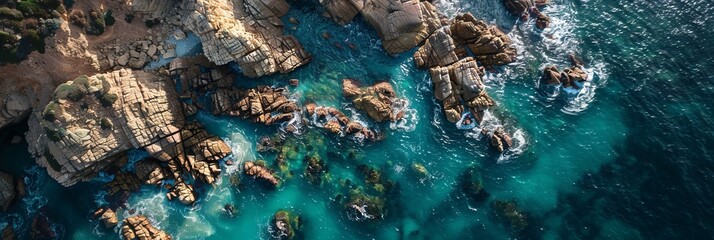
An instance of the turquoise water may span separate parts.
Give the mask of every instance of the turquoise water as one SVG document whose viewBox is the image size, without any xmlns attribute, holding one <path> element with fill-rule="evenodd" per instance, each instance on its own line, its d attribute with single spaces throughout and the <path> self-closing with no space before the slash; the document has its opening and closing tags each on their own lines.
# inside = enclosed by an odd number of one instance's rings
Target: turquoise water
<svg viewBox="0 0 714 240">
<path fill-rule="evenodd" d="M 714 18 L 706 14 L 714 9 L 714 4 L 705 0 L 669 1 L 557 0 L 543 11 L 552 17 L 551 28 L 540 31 L 507 15 L 499 0 L 461 1 L 437 4 L 448 15 L 469 11 L 505 29 L 519 48 L 519 60 L 485 76 L 487 89 L 500 105 L 488 116 L 487 124 L 501 124 L 514 136 L 517 147 L 502 155 L 487 146 L 488 141 L 475 131 L 461 131 L 444 119 L 440 105 L 435 101 L 427 72 L 415 68 L 410 52 L 395 56 L 386 56 L 374 31 L 360 19 L 341 27 L 320 16 L 319 6 L 309 1 L 297 1 L 284 19 L 293 16 L 302 23 L 286 31 L 296 36 L 315 59 L 292 73 L 256 79 L 236 78 L 236 86 L 272 85 L 286 87 L 288 79 L 299 78 L 300 86 L 289 91 L 296 100 L 336 107 L 382 131 L 387 138 L 374 144 L 339 138 L 308 127 L 300 136 L 286 136 L 297 149 L 288 162 L 292 174 L 284 173 L 285 183 L 277 190 L 268 190 L 249 178 L 241 177 L 241 187 L 233 186 L 230 180 L 237 166 L 229 166 L 218 185 L 201 187 L 197 204 L 191 208 L 165 199 L 166 190 L 147 186 L 129 200 L 128 208 L 149 216 L 156 225 L 178 239 L 270 238 L 269 221 L 278 209 L 288 209 L 302 218 L 304 238 L 328 239 L 471 238 L 494 239 L 520 238 L 533 239 L 707 239 L 714 235 L 710 226 L 714 221 L 711 182 L 714 164 L 709 148 L 714 145 L 714 136 L 711 99 L 714 79 L 708 72 L 714 69 L 714 49 L 706 45 L 714 40 Z M 23 145 L 1 144 L 2 170 L 25 175 L 32 194 L 1 217 L 0 223 L 8 219 L 24 230 L 30 222 L 22 219 L 44 210 L 66 239 L 118 239 L 117 230 L 106 230 L 90 217 L 104 193 L 99 187 L 109 176 L 66 189 L 51 181 L 44 171 L 33 166 Z M 355 78 L 366 84 L 385 79 L 395 86 L 398 96 L 409 101 L 407 118 L 399 123 L 371 123 L 340 94 L 342 78 Z M 239 119 L 213 116 L 203 111 L 195 117 L 234 148 L 233 162 L 263 159 L 272 164 L 277 154 L 256 152 L 257 139 L 281 132 L 278 126 L 262 127 Z M 562 93 L 557 96 L 544 95 L 537 82 L 543 67 L 550 64 L 567 67 L 567 54 L 575 51 L 593 78 L 591 88 L 576 95 Z M 379 222 L 357 222 L 336 201 L 338 194 L 346 194 L 344 179 L 364 188 L 368 194 L 386 198 L 386 215 Z M 492 200 L 514 200 L 528 215 L 528 227 L 517 236 L 492 210 Z M 459 177 L 469 168 L 479 169 L 488 198 L 478 201 L 467 197 L 460 189 Z M 303 176 L 303 156 L 319 156 L 329 168 L 329 178 L 319 186 L 309 184 Z M 362 163 L 380 170 L 383 180 L 393 182 L 394 187 L 383 193 L 368 185 L 356 167 Z M 416 175 L 410 166 L 415 163 L 423 164 L 429 172 L 427 177 Z M 232 218 L 222 211 L 224 204 L 234 204 L 238 213 Z M 144 156 L 139 150 L 131 154 L 136 160 Z M 332 37 L 324 40 L 321 33 L 329 32 Z M 3 157 L 12 155 L 11 165 Z"/>
</svg>

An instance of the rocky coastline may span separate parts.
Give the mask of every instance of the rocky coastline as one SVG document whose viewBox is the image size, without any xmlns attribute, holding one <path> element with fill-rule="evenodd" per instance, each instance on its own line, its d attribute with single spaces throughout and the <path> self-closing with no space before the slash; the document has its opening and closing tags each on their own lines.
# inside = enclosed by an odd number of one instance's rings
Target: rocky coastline
<svg viewBox="0 0 714 240">
<path fill-rule="evenodd" d="M 212 134 L 192 117 L 202 110 L 217 116 L 241 118 L 256 124 L 282 126 L 284 132 L 298 134 L 307 126 L 341 137 L 374 142 L 384 139 L 380 131 L 336 108 L 311 102 L 303 103 L 291 97 L 292 88 L 276 86 L 237 87 L 232 83 L 236 75 L 252 78 L 289 73 L 309 63 L 313 58 L 296 37 L 286 34 L 283 19 L 291 6 L 284 0 L 184 0 L 177 4 L 154 0 L 141 0 L 126 6 L 107 5 L 116 8 L 114 14 L 144 19 L 141 34 L 120 38 L 115 31 L 139 28 L 126 19 L 119 19 L 116 26 L 104 26 L 101 33 L 82 42 L 62 40 L 72 38 L 71 33 L 83 19 L 97 22 L 97 17 L 80 17 L 74 10 L 59 17 L 66 20 L 50 48 L 60 59 L 74 54 L 73 61 L 82 62 L 82 71 L 64 70 L 63 78 L 34 78 L 29 84 L 0 89 L 0 128 L 26 120 L 30 127 L 25 137 L 32 157 L 56 181 L 67 188 L 106 173 L 113 177 L 105 185 L 111 204 L 97 209 L 93 214 L 106 228 L 118 227 L 123 239 L 171 239 L 171 235 L 155 227 L 146 216 L 136 215 L 124 218 L 116 214 L 129 196 L 143 185 L 164 186 L 167 190 L 166 199 L 193 206 L 201 198 L 199 188 L 217 182 L 224 167 L 232 164 L 231 153 L 246 149 L 233 149 L 221 138 Z M 407 0 L 319 0 L 324 15 L 338 24 L 347 24 L 359 16 L 373 28 L 387 54 L 394 55 L 416 49 L 413 55 L 414 67 L 427 72 L 433 87 L 434 98 L 440 103 L 446 120 L 454 124 L 469 112 L 479 124 L 487 111 L 499 105 L 490 97 L 483 79 L 486 71 L 518 60 L 517 52 L 507 34 L 497 27 L 466 13 L 449 19 L 438 11 L 429 1 Z M 369 222 L 382 220 L 387 213 L 387 197 L 394 187 L 390 180 L 380 176 L 379 170 L 367 165 L 359 165 L 358 170 L 363 177 L 363 187 L 344 182 L 334 201 L 350 219 Z M 341 82 L 342 97 L 376 124 L 400 121 L 406 114 L 393 106 L 402 100 L 388 81 L 378 81 L 370 86 L 362 86 L 359 79 L 344 78 Z M 274 165 L 262 160 L 240 162 L 243 174 L 276 190 L 290 177 L 280 169 L 290 151 L 271 144 L 280 154 Z M 588 80 L 581 64 L 574 64 L 561 72 L 554 65 L 544 69 L 541 83 L 569 87 Z M 537 28 L 546 28 L 551 20 L 537 10 L 549 1 L 504 1 L 506 8 L 517 17 L 535 15 Z M 22 179 L 0 172 L 0 206 L 3 211 L 24 194 Z M 291 239 L 301 230 L 299 218 L 286 211 L 278 211 L 269 224 L 280 239 Z M 203 54 L 195 57 L 178 57 L 175 46 L 165 42 L 168 38 L 183 39 L 188 32 L 200 38 Z M 317 157 L 305 156 L 306 167 L 304 174 L 310 183 L 320 186 L 329 173 L 324 161 Z M 506 152 L 513 144 L 507 128 L 481 129 L 490 144 L 498 152 Z M 526 221 L 514 204 L 497 200 L 492 205 L 496 212 L 518 227 Z M 127 152 L 133 149 L 145 150 L 150 156 L 128 166 Z M 466 194 L 483 196 L 481 182 L 470 182 Z M 422 164 L 414 164 L 411 169 L 422 178 L 430 174 Z M 170 60 L 160 68 L 148 69 L 147 64 L 160 60 Z M 90 8 L 89 15 L 106 14 L 107 10 Z M 3 72 L 27 66 L 0 66 Z M 235 63 L 241 71 L 232 71 L 228 65 Z M 2 231 L 4 238 L 13 234 L 11 229 Z M 23 81 L 21 77 L 10 75 L 11 81 Z M 98 31 L 82 26 L 87 34 Z M 300 83 L 296 79 L 289 82 L 294 88 Z M 4 81 L 1 86 L 14 85 Z"/>
</svg>

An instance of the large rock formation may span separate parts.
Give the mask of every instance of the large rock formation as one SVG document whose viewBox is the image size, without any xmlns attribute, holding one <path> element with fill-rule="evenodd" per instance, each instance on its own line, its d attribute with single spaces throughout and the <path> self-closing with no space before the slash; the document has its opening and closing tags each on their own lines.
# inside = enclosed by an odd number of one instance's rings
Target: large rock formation
<svg viewBox="0 0 714 240">
<path fill-rule="evenodd" d="M 102 207 L 100 208 L 94 212 L 94 217 L 96 218 L 103 223 L 106 228 L 113 228 L 118 225 L 118 219 L 115 211 L 110 208 Z"/>
<path fill-rule="evenodd" d="M 392 108 L 392 102 L 396 100 L 396 95 L 391 85 L 387 82 L 379 82 L 374 84 L 373 86 L 361 88 L 356 80 L 350 79 L 343 79 L 343 96 L 352 99 L 355 108 L 365 111 L 374 121 L 381 122 L 387 120 L 395 121 L 401 119 L 404 113 L 400 112 L 394 112 Z"/>
<path fill-rule="evenodd" d="M 482 20 L 476 19 L 470 12 L 456 17 L 451 21 L 450 28 L 451 35 L 456 44 L 468 47 L 468 48 L 478 62 L 485 66 L 496 65 L 503 65 L 516 61 L 516 49 L 512 47 L 510 38 L 499 28 L 494 25 L 488 25 Z"/>
<path fill-rule="evenodd" d="M 254 122 L 269 125 L 275 123 L 287 121 L 294 118 L 299 109 L 295 102 L 287 98 L 284 88 L 275 88 L 264 86 L 259 87 L 246 90 L 234 89 L 220 89 L 214 92 L 211 97 L 213 108 L 213 113 L 217 115 L 227 115 L 250 119 Z"/>
<path fill-rule="evenodd" d="M 6 211 L 15 198 L 16 194 L 15 186 L 13 177 L 6 173 L 0 171 L 0 210 Z"/>
<path fill-rule="evenodd" d="M 249 77 L 256 77 L 268 75 L 278 72 L 287 73 L 308 62 L 311 57 L 293 36 L 283 35 L 283 24 L 280 18 L 288 12 L 289 6 L 285 0 L 246 0 L 240 1 L 218 0 L 188 0 L 185 4 L 190 11 L 183 19 L 185 27 L 200 37 L 205 55 L 213 62 L 219 65 L 223 65 L 233 61 L 239 64 L 244 74 Z"/>
<path fill-rule="evenodd" d="M 69 186 L 79 181 L 91 179 L 100 171 L 108 169 L 113 164 L 122 165 L 124 153 L 131 148 L 142 148 L 162 162 L 191 162 L 187 160 L 214 162 L 230 153 L 230 149 L 221 140 L 207 134 L 194 124 L 185 124 L 181 106 L 173 84 L 155 73 L 123 69 L 116 71 L 87 77 L 83 76 L 61 85 L 56 89 L 53 100 L 43 109 L 37 109 L 30 119 L 30 131 L 27 138 L 30 152 L 35 156 L 39 165 L 46 168 L 49 174 L 64 186 Z M 193 164 L 188 172 L 194 171 Z"/>
<path fill-rule="evenodd" d="M 404 52 L 418 45 L 428 36 L 443 24 L 443 18 L 432 4 L 426 1 L 412 0 L 320 0 L 320 2 L 326 9 L 328 14 L 337 22 L 341 24 L 349 22 L 359 13 L 365 18 L 370 25 L 374 27 L 382 41 L 383 47 L 389 54 L 394 54 Z"/>
<path fill-rule="evenodd" d="M 122 223 L 121 234 L 124 240 L 169 240 L 173 238 L 167 234 L 167 233 L 154 227 L 145 216 L 139 215 L 124 219 Z"/>
<path fill-rule="evenodd" d="M 455 122 L 459 120 L 464 111 L 464 106 L 473 113 L 479 113 L 496 104 L 488 95 L 485 90 L 485 87 L 480 77 L 482 73 L 474 59 L 470 58 L 465 58 L 447 67 L 437 67 L 429 69 L 434 89 L 435 98 L 442 102 L 444 111 L 448 121 Z"/>
</svg>

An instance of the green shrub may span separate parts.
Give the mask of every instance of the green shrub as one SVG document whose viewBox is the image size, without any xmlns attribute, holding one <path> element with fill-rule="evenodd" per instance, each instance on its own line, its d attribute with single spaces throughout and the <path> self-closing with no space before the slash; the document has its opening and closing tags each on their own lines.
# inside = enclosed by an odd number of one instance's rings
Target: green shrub
<svg viewBox="0 0 714 240">
<path fill-rule="evenodd" d="M 17 41 L 14 35 L 8 33 L 0 30 L 0 45 L 9 44 L 13 44 Z"/>
<path fill-rule="evenodd" d="M 49 151 L 50 150 L 46 149 L 43 155 L 52 169 L 56 171 L 60 171 L 61 169 L 61 165 L 60 165 Z"/>
<path fill-rule="evenodd" d="M 107 130 L 111 130 L 113 126 L 113 125 L 109 119 L 107 118 L 101 118 L 100 121 L 100 127 L 103 129 Z"/>
<path fill-rule="evenodd" d="M 150 20 L 146 20 L 145 23 L 146 27 L 151 28 L 152 28 L 160 23 L 160 20 L 156 19 L 152 19 Z"/>
<path fill-rule="evenodd" d="M 60 132 L 57 131 L 49 128 L 47 127 L 45 127 L 45 132 L 48 138 L 49 139 L 54 142 L 57 142 L 61 140 L 61 136 Z"/>
<path fill-rule="evenodd" d="M 33 17 L 50 18 L 50 17 L 44 9 L 40 6 L 34 2 L 25 0 L 22 1 L 17 3 L 16 8 L 18 10 L 24 14 L 24 16 L 29 17 Z"/>
<path fill-rule="evenodd" d="M 44 40 L 40 35 L 40 34 L 37 30 L 31 29 L 27 29 L 29 30 L 23 30 L 21 34 L 22 38 L 22 40 L 26 40 L 32 47 L 33 49 L 37 50 L 42 53 L 44 52 L 45 45 Z"/>
<path fill-rule="evenodd" d="M 112 12 L 113 11 L 109 10 L 104 14 L 104 20 L 106 24 L 106 26 L 112 26 L 115 22 L 116 21 L 112 14 Z"/>
<path fill-rule="evenodd" d="M 83 85 L 79 84 L 68 84 L 64 83 L 66 84 L 61 84 L 55 91 L 55 99 L 68 99 L 77 102 L 83 99 L 86 94 L 87 90 Z"/>
<path fill-rule="evenodd" d="M 89 88 L 89 81 L 87 76 L 85 75 L 83 75 L 78 77 L 73 80 L 73 84 L 76 84 L 84 86 L 85 88 Z"/>
<path fill-rule="evenodd" d="M 0 7 L 0 18 L 4 18 L 16 20 L 21 20 L 23 19 L 23 15 L 20 11 L 6 7 Z"/>
<path fill-rule="evenodd" d="M 108 107 L 112 106 L 114 102 L 118 99 L 118 96 L 115 94 L 109 93 L 107 93 L 100 96 L 99 100 L 103 107 Z"/>
<path fill-rule="evenodd" d="M 83 28 L 87 26 L 87 20 L 85 15 L 83 11 L 79 10 L 74 10 L 70 13 L 69 18 L 69 22 L 79 27 Z"/>
<path fill-rule="evenodd" d="M 104 14 L 96 10 L 90 8 L 89 19 L 90 17 L 89 26 L 87 29 L 87 33 L 93 35 L 100 35 L 104 33 L 106 26 L 104 19 Z"/>
<path fill-rule="evenodd" d="M 56 116 L 58 109 L 58 104 L 54 102 L 51 102 L 47 105 L 46 105 L 44 110 L 43 111 L 42 116 L 44 120 L 51 122 L 56 120 Z"/>
</svg>

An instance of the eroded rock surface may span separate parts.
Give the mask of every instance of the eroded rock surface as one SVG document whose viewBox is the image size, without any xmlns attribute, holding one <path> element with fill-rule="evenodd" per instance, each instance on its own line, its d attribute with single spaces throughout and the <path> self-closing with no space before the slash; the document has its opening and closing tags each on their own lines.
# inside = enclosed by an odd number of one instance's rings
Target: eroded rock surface
<svg viewBox="0 0 714 240">
<path fill-rule="evenodd" d="M 204 53 L 208 59 L 219 65 L 223 65 L 233 61 L 239 64 L 244 74 L 249 77 L 256 77 L 268 75 L 279 72 L 285 74 L 310 61 L 310 56 L 293 36 L 283 34 L 283 21 L 279 18 L 286 14 L 290 6 L 283 0 L 248 0 L 240 1 L 218 0 L 187 0 L 185 4 L 186 8 L 191 10 L 183 19 L 185 27 L 200 37 Z"/>
<path fill-rule="evenodd" d="M 299 109 L 295 102 L 289 99 L 286 95 L 285 89 L 281 88 L 273 88 L 265 86 L 260 86 L 256 88 L 246 90 L 234 89 L 220 89 L 213 93 L 211 97 L 213 108 L 213 113 L 217 115 L 227 115 L 249 119 L 254 122 L 268 125 L 280 122 L 288 121 L 294 118 Z"/>
<path fill-rule="evenodd" d="M 265 166 L 264 162 L 260 161 L 250 162 L 252 161 L 248 161 L 244 163 L 244 173 L 249 176 L 253 177 L 262 181 L 269 184 L 274 187 L 278 186 L 280 184 L 280 180 L 273 175 L 271 171 Z"/>
<path fill-rule="evenodd" d="M 63 185 L 69 186 L 79 181 L 91 179 L 100 171 L 106 170 L 114 164 L 122 165 L 123 155 L 127 150 L 135 148 L 144 149 L 161 162 L 178 162 L 177 166 L 190 161 L 190 168 L 183 167 L 191 174 L 195 172 L 206 173 L 205 169 L 216 170 L 215 163 L 211 169 L 211 164 L 230 153 L 230 148 L 220 139 L 208 134 L 197 124 L 186 124 L 182 112 L 182 106 L 174 89 L 174 84 L 155 73 L 124 69 L 88 77 L 82 76 L 59 86 L 55 92 L 53 100 L 43 109 L 37 109 L 30 119 L 30 131 L 27 138 L 30 145 L 29 150 L 37 159 L 39 165 L 46 168 L 50 175 Z M 159 180 L 143 179 L 141 181 L 155 182 Z M 211 178 L 206 177 L 201 179 L 211 182 Z M 215 171 L 209 171 L 211 175 L 215 175 Z"/>
<path fill-rule="evenodd" d="M 153 226 L 149 221 L 147 217 L 140 215 L 127 218 L 122 221 L 121 233 L 123 240 L 169 240 L 173 238 L 167 234 L 167 233 Z"/>
<path fill-rule="evenodd" d="M 396 99 L 396 95 L 392 86 L 387 82 L 379 82 L 369 87 L 360 87 L 358 81 L 351 79 L 343 79 L 343 96 L 351 100 L 357 109 L 365 111 L 371 118 L 377 122 L 382 122 L 386 120 L 396 121 L 402 118 L 404 113 L 398 112 L 395 113 L 392 108 L 392 104 Z"/>
<path fill-rule="evenodd" d="M 349 136 L 357 139 L 376 140 L 381 139 L 381 135 L 379 135 L 374 131 L 361 123 L 353 120 L 348 117 L 342 112 L 335 108 L 322 106 L 319 106 L 313 103 L 309 103 L 305 105 L 305 111 L 311 123 L 326 130 L 328 132 L 342 136 Z"/>
<path fill-rule="evenodd" d="M 464 107 L 474 113 L 479 113 L 496 104 L 485 91 L 485 87 L 480 77 L 482 73 L 474 59 L 470 58 L 465 58 L 447 67 L 436 67 L 429 70 L 434 88 L 435 97 L 442 102 L 445 115 L 450 122 L 455 122 L 459 120 L 465 109 Z"/>
<path fill-rule="evenodd" d="M 415 0 L 320 0 L 320 2 L 326 9 L 329 16 L 340 24 L 344 24 L 350 21 L 359 13 L 377 32 L 382 41 L 383 47 L 389 54 L 394 54 L 404 52 L 418 45 L 435 30 L 444 24 L 444 17 L 439 14 L 436 9 L 430 2 Z"/>
</svg>

